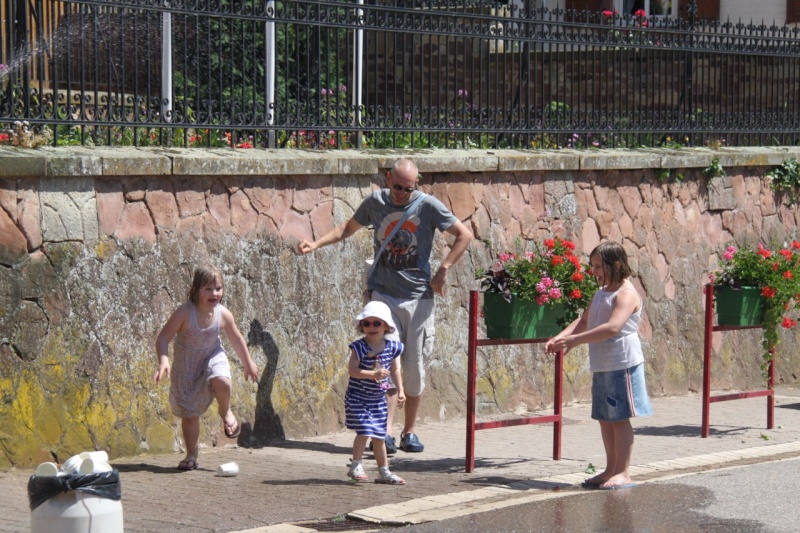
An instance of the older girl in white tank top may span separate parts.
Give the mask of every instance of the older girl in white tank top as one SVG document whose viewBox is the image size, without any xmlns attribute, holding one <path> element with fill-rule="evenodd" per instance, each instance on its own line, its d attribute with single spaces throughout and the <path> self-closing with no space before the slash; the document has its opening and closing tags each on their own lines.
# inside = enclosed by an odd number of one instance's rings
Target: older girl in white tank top
<svg viewBox="0 0 800 533">
<path fill-rule="evenodd" d="M 582 315 L 545 345 L 548 352 L 567 351 L 580 344 L 589 344 L 590 368 L 593 373 L 592 390 L 592 418 L 599 421 L 607 458 L 605 471 L 581 483 L 584 488 L 607 490 L 625 489 L 633 486 L 629 472 L 634 436 L 630 418 L 651 415 L 652 411 L 646 389 L 643 356 L 638 330 L 643 304 L 641 298 L 628 278 L 631 274 L 625 250 L 617 243 L 605 242 L 596 247 L 590 255 L 592 269 L 600 287 L 589 307 Z"/>
</svg>

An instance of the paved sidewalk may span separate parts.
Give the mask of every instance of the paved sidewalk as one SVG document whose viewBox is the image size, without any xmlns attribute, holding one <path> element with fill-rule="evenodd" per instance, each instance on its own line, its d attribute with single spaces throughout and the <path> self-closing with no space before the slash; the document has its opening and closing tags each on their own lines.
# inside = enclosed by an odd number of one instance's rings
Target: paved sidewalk
<svg viewBox="0 0 800 533">
<path fill-rule="evenodd" d="M 358 520 L 384 524 L 418 523 L 503 507 L 537 499 L 557 497 L 576 489 L 590 463 L 602 469 L 605 455 L 597 423 L 590 419 L 590 403 L 579 403 L 564 407 L 562 461 L 552 461 L 552 424 L 523 426 L 479 431 L 476 435 L 476 465 L 474 473 L 465 474 L 465 421 L 429 422 L 417 426 L 426 451 L 418 455 L 399 452 L 391 461 L 393 470 L 408 481 L 403 487 L 350 483 L 346 477 L 353 434 L 347 431 L 255 449 L 233 447 L 201 450 L 199 470 L 184 473 L 174 469 L 182 455 L 175 454 L 112 459 L 112 463 L 121 473 L 125 532 L 240 532 L 339 531 L 374 528 Z M 742 462 L 755 462 L 800 455 L 800 389 L 778 388 L 776 396 L 775 429 L 766 431 L 766 398 L 756 398 L 717 403 L 711 406 L 711 437 L 700 439 L 701 395 L 652 398 L 655 416 L 634 420 L 635 440 L 632 474 L 639 483 Z M 4 496 L 0 501 L 0 531 L 30 531 L 30 516 L 26 488 L 32 469 L 0 472 Z M 214 475 L 218 465 L 235 460 L 242 470 L 237 478 L 219 478 Z M 370 479 L 378 473 L 372 458 L 364 460 Z"/>
</svg>

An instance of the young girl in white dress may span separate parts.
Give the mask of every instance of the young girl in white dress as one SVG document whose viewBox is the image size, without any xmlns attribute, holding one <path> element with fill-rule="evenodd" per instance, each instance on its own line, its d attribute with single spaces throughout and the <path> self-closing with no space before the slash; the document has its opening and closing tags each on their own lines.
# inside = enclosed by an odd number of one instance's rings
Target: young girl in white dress
<svg viewBox="0 0 800 533">
<path fill-rule="evenodd" d="M 195 270 L 193 281 L 188 293 L 188 300 L 175 310 L 157 337 L 156 346 L 158 366 L 153 378 L 157 384 L 164 377 L 171 378 L 170 401 L 173 414 L 181 418 L 182 431 L 186 448 L 186 456 L 178 465 L 179 470 L 195 470 L 198 466 L 200 417 L 216 398 L 219 414 L 223 421 L 225 435 L 229 438 L 237 438 L 241 430 L 240 424 L 230 409 L 231 387 L 231 372 L 228 358 L 221 344 L 220 331 L 224 332 L 242 362 L 246 379 L 252 379 L 255 383 L 258 378 L 258 369 L 251 357 L 245 341 L 230 311 L 221 304 L 224 292 L 223 277 L 214 266 L 205 266 Z M 174 337 L 173 361 L 171 366 L 168 355 L 168 347 Z"/>
</svg>

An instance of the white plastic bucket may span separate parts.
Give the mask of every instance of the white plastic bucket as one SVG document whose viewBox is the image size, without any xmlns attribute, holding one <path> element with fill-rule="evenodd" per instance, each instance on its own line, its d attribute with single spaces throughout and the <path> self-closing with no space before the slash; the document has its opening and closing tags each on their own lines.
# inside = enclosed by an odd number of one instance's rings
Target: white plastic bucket
<svg viewBox="0 0 800 533">
<path fill-rule="evenodd" d="M 110 472 L 114 469 L 107 462 L 100 460 L 95 460 L 90 457 L 85 459 L 84 459 L 80 465 L 78 472 L 83 475 L 94 474 L 106 472 Z"/>
<path fill-rule="evenodd" d="M 80 455 L 74 455 L 68 459 L 61 465 L 61 469 L 64 473 L 69 474 L 77 473 L 83 460 Z"/>
<path fill-rule="evenodd" d="M 83 452 L 79 454 L 80 458 L 84 460 L 91 459 L 95 461 L 95 463 L 102 462 L 109 463 L 109 457 L 106 451 L 101 450 L 99 451 Z"/>
<path fill-rule="evenodd" d="M 31 533 L 123 533 L 123 513 L 121 501 L 117 501 L 90 495 L 77 491 L 71 491 L 51 498 L 31 512 Z"/>
</svg>

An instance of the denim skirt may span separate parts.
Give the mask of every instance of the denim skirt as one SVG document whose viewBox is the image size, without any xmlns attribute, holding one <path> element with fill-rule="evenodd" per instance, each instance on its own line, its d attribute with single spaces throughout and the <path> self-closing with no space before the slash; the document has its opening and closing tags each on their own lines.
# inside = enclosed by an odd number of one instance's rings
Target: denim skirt
<svg viewBox="0 0 800 533">
<path fill-rule="evenodd" d="M 635 417 L 639 417 L 652 415 L 652 409 L 646 387 L 645 380 L 644 363 L 623 370 L 593 373 L 592 390 L 592 419 L 611 422 L 620 421 Z"/>
</svg>

